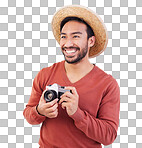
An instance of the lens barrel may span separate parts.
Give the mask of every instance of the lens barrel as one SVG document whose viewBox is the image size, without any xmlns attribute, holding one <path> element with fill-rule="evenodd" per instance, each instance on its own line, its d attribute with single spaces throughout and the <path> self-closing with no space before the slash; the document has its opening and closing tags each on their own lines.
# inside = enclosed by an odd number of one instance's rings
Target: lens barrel
<svg viewBox="0 0 142 148">
<path fill-rule="evenodd" d="M 57 94 L 56 91 L 52 90 L 47 90 L 44 94 L 44 98 L 46 101 L 47 102 L 53 101 L 53 100 L 57 98 Z"/>
</svg>

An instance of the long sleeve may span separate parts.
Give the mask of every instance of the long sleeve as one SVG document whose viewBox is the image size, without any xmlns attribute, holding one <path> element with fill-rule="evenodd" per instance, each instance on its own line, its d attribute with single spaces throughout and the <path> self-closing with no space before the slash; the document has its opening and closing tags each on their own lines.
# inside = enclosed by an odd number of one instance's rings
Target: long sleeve
<svg viewBox="0 0 142 148">
<path fill-rule="evenodd" d="M 114 80 L 113 80 L 107 89 L 102 98 L 97 115 L 97 117 L 95 117 L 91 115 L 86 111 L 82 110 L 79 107 L 75 114 L 70 117 L 74 119 L 75 126 L 87 135 L 88 137 L 96 141 L 105 145 L 108 145 L 112 143 L 115 139 L 117 135 L 117 131 L 119 124 L 119 119 L 120 101 L 120 93 L 118 85 L 116 81 Z"/>
<path fill-rule="evenodd" d="M 24 115 L 27 121 L 31 124 L 38 124 L 43 123 L 41 129 L 40 134 L 40 138 L 39 143 L 41 147 L 67 147 L 71 147 L 75 148 L 82 147 L 95 148 L 93 147 L 101 148 L 101 144 L 107 145 L 113 142 L 117 135 L 117 131 L 119 123 L 120 94 L 118 85 L 115 79 L 105 73 L 96 66 L 94 66 L 94 69 L 83 78 L 77 82 L 73 84 L 68 80 L 64 67 L 64 61 L 51 66 L 44 69 L 39 72 L 33 81 L 33 85 L 31 95 L 24 111 Z M 48 119 L 44 116 L 39 115 L 36 110 L 36 107 L 39 103 L 39 101 L 43 91 L 45 90 L 46 86 L 54 84 L 56 83 L 62 86 L 71 86 L 75 87 L 78 93 L 79 97 L 79 105 L 78 109 L 74 115 L 70 116 L 58 105 L 58 114 L 57 118 Z M 62 142 L 66 140 L 68 142 Z"/>
<path fill-rule="evenodd" d="M 38 124 L 39 124 L 43 122 L 46 118 L 45 116 L 39 115 L 36 109 L 36 107 L 38 104 L 43 91 L 43 86 L 42 81 L 43 83 L 42 76 L 42 69 L 37 75 L 34 80 L 33 83 L 31 95 L 28 103 L 26 106 L 26 108 L 24 110 L 23 114 L 28 123 L 33 124 L 31 125 Z"/>
</svg>

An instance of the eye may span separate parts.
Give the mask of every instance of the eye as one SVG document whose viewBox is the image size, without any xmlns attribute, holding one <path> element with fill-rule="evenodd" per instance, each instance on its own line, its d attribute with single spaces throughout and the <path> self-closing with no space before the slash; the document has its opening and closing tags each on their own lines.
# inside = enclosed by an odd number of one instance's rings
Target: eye
<svg viewBox="0 0 142 148">
<path fill-rule="evenodd" d="M 73 38 L 77 38 L 81 37 L 76 35 L 74 36 L 73 37 Z"/>
<path fill-rule="evenodd" d="M 61 36 L 61 38 L 66 38 L 66 36 Z"/>
</svg>

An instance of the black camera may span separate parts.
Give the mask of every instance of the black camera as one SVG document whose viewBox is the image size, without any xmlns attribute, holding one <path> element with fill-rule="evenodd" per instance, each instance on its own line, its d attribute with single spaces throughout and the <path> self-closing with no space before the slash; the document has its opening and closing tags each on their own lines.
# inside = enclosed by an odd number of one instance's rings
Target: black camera
<svg viewBox="0 0 142 148">
<path fill-rule="evenodd" d="M 66 90 L 64 86 L 61 86 L 55 83 L 52 85 L 47 86 L 47 89 L 49 90 L 45 91 L 44 96 L 44 100 L 45 98 L 46 102 L 50 102 L 57 98 L 59 99 L 58 102 L 59 102 L 61 95 L 68 91 L 69 92 L 71 92 L 71 90 Z"/>
</svg>

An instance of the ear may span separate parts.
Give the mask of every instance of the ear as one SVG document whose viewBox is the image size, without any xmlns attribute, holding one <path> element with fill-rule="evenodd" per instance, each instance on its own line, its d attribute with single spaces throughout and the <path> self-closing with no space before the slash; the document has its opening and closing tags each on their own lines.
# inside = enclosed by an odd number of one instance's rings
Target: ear
<svg viewBox="0 0 142 148">
<path fill-rule="evenodd" d="M 95 36 L 93 36 L 89 38 L 88 41 L 88 47 L 92 47 L 95 43 Z"/>
</svg>

